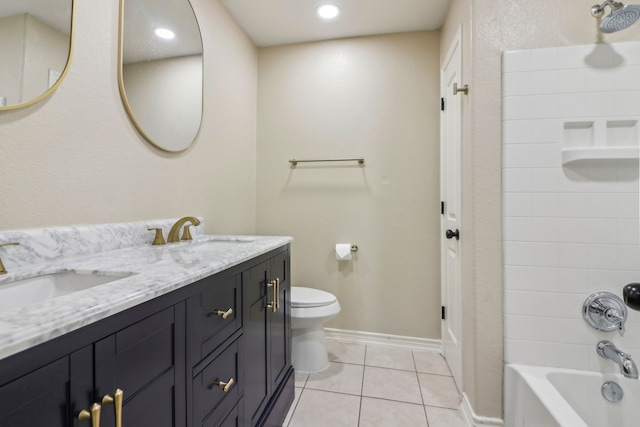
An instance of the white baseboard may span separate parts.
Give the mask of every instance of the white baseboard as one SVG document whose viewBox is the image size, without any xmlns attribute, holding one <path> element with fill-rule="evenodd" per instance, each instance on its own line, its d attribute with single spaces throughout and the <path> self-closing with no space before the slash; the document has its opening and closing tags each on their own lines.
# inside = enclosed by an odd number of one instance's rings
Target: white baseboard
<svg viewBox="0 0 640 427">
<path fill-rule="evenodd" d="M 466 423 L 468 427 L 500 427 L 504 426 L 504 420 L 497 418 L 492 418 L 479 416 L 475 414 L 467 396 L 466 393 L 462 393 L 463 396 L 460 408 Z"/>
<path fill-rule="evenodd" d="M 325 335 L 327 339 L 332 339 L 337 341 L 364 344 L 370 344 L 409 349 L 416 350 L 441 352 L 442 348 L 441 340 L 403 336 L 357 331 L 329 328 L 325 328 Z"/>
</svg>

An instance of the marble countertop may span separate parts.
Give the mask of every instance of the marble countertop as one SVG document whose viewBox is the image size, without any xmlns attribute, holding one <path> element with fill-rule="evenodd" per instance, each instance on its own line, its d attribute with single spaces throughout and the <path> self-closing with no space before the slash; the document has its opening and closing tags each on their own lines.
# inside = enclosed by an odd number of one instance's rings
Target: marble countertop
<svg viewBox="0 0 640 427">
<path fill-rule="evenodd" d="M 7 267 L 9 274 L 0 277 L 0 288 L 15 280 L 62 272 L 92 273 L 100 275 L 123 274 L 130 276 L 24 307 L 2 312 L 0 316 L 0 359 L 4 358 L 82 327 L 241 263 L 291 242 L 292 237 L 248 236 L 213 236 L 197 235 L 193 241 L 176 243 L 159 246 L 144 245 L 79 256 L 63 257 L 33 265 L 23 265 L 11 268 Z"/>
</svg>

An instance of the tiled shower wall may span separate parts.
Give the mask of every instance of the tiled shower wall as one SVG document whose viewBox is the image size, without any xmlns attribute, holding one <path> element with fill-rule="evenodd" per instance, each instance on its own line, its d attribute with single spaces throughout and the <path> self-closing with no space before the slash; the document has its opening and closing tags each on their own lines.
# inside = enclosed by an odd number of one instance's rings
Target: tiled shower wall
<svg viewBox="0 0 640 427">
<path fill-rule="evenodd" d="M 582 301 L 593 291 L 606 290 L 621 296 L 624 284 L 640 281 L 639 182 L 638 159 L 608 159 L 618 146 L 628 153 L 638 146 L 640 119 L 640 42 L 506 52 L 503 58 L 503 162 L 504 316 L 506 362 L 581 369 L 614 371 L 617 366 L 600 358 L 595 349 L 599 339 L 612 340 L 619 348 L 640 358 L 640 312 L 630 311 L 625 335 L 621 338 L 617 332 L 599 332 L 588 326 L 582 318 Z M 582 154 L 604 158 L 563 163 L 562 149 L 571 150 L 577 147 Z M 592 148 L 601 146 L 605 149 L 603 154 Z"/>
</svg>

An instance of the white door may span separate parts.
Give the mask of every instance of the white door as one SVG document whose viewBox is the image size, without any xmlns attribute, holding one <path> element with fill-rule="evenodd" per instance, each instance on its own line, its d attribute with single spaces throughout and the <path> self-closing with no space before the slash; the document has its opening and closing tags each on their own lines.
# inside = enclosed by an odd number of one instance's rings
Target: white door
<svg viewBox="0 0 640 427">
<path fill-rule="evenodd" d="M 462 390 L 462 320 L 461 265 L 461 248 L 460 239 L 464 239 L 461 230 L 460 218 L 461 202 L 461 109 L 463 93 L 454 94 L 454 82 L 458 87 L 462 87 L 461 68 L 461 32 L 459 28 L 443 64 L 441 72 L 441 94 L 445 110 L 441 112 L 441 198 L 443 204 L 441 226 L 441 256 L 442 304 L 444 308 L 442 327 L 443 352 L 458 388 Z"/>
</svg>

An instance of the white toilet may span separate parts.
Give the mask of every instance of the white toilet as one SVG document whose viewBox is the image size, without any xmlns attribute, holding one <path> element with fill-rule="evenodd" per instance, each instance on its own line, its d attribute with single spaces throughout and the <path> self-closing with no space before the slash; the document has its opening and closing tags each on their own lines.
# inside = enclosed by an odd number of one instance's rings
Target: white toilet
<svg viewBox="0 0 640 427">
<path fill-rule="evenodd" d="M 291 316 L 292 338 L 292 363 L 295 371 L 308 373 L 324 371 L 329 365 L 324 333 L 323 324 L 339 313 L 341 308 L 337 298 L 331 293 L 317 289 L 293 286 L 291 290 Z"/>
</svg>

